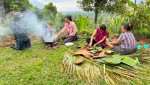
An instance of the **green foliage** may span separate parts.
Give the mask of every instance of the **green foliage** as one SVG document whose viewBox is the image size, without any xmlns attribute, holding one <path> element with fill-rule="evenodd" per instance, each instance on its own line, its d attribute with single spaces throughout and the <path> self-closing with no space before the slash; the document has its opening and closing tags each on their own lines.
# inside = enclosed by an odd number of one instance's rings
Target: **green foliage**
<svg viewBox="0 0 150 85">
<path fill-rule="evenodd" d="M 81 56 L 79 56 L 83 58 L 85 62 L 81 65 L 75 65 L 73 62 L 74 59 L 78 57 L 78 56 L 74 56 L 69 53 L 66 53 L 64 56 L 63 61 L 62 70 L 65 74 L 66 72 L 70 78 L 77 79 L 81 80 L 83 82 L 87 82 L 84 84 L 101 85 L 115 85 L 136 84 L 145 84 L 147 85 L 149 81 L 149 75 L 150 77 L 149 70 L 149 63 L 146 67 L 145 64 L 142 64 L 141 69 L 138 69 L 138 70 L 127 65 L 121 64 L 117 65 L 113 65 L 107 64 L 105 66 L 105 63 L 99 63 L 103 60 L 99 59 L 95 59 L 92 61 L 89 60 Z M 144 58 L 140 56 L 139 56 L 139 58 Z M 117 60 L 112 60 L 115 61 Z"/>
<path fill-rule="evenodd" d="M 121 61 L 121 62 L 133 67 L 136 65 L 138 64 L 136 63 L 139 63 L 138 59 L 135 60 L 129 57 L 125 56 L 124 57 Z"/>
<path fill-rule="evenodd" d="M 6 14 L 10 12 L 11 11 L 21 11 L 22 12 L 29 9 L 33 7 L 32 4 L 30 4 L 29 0 L 4 0 L 4 6 L 6 13 Z"/>
<path fill-rule="evenodd" d="M 56 5 L 55 7 L 51 1 L 50 3 L 46 4 L 43 9 L 43 12 L 44 16 L 43 20 L 45 20 L 45 22 L 49 23 L 50 25 L 54 25 L 55 23 L 55 19 L 57 12 L 57 10 Z M 47 22 L 47 21 L 48 21 L 49 22 Z"/>
<path fill-rule="evenodd" d="M 97 21 L 98 15 L 102 10 L 111 12 L 115 12 L 110 10 L 114 10 L 115 8 L 119 8 L 122 7 L 123 8 L 127 2 L 129 0 L 122 1 L 124 0 L 79 0 L 76 2 L 80 5 L 78 6 L 85 11 L 94 11 L 95 13 L 95 24 L 97 24 Z"/>
<path fill-rule="evenodd" d="M 134 34 L 137 35 L 143 35 L 149 38 L 150 38 L 150 31 L 148 29 L 144 28 L 142 29 L 138 29 L 134 31 Z"/>
<path fill-rule="evenodd" d="M 55 20 L 55 24 L 51 27 L 55 28 L 53 30 L 57 33 L 61 31 L 61 30 L 64 26 L 65 22 L 65 16 L 60 14 L 57 14 Z"/>
<path fill-rule="evenodd" d="M 98 14 L 104 7 L 107 2 L 107 0 L 101 0 L 103 1 L 97 0 L 78 0 L 77 3 L 79 4 L 80 8 L 84 10 L 85 11 L 94 11 L 95 13 L 95 23 L 96 25 L 97 21 Z"/>
<path fill-rule="evenodd" d="M 36 7 L 32 7 L 30 10 L 34 12 L 38 17 L 38 19 L 42 20 L 44 16 L 42 10 L 43 12 L 43 10 Z"/>
<path fill-rule="evenodd" d="M 103 58 L 101 59 L 110 64 L 120 64 L 121 63 L 121 59 L 123 59 L 123 57 L 117 54 L 112 56 L 114 58 Z"/>
<path fill-rule="evenodd" d="M 120 59 L 120 60 L 124 58 L 118 54 L 116 54 L 111 57 L 115 58 Z"/>
<path fill-rule="evenodd" d="M 107 12 L 110 12 L 110 13 L 118 13 L 118 14 L 121 14 L 127 11 L 126 11 L 128 8 L 127 8 L 127 4 L 130 0 L 111 0 L 107 6 L 105 7 L 105 9 Z M 113 1 L 113 2 L 112 2 Z M 112 4 L 113 3 L 113 4 Z"/>
<path fill-rule="evenodd" d="M 0 68 L 0 74 L 1 78 L 0 81 L 0 85 L 13 84 L 13 85 L 18 84 L 22 84 L 27 85 L 31 84 L 46 85 L 48 84 L 53 85 L 67 85 L 74 84 L 78 84 L 82 81 L 73 81 L 71 82 L 67 76 L 67 74 L 62 74 L 60 68 L 62 64 L 63 55 L 67 52 L 65 51 L 70 48 L 71 50 L 71 47 L 61 46 L 60 45 L 58 49 L 47 50 L 49 49 L 43 48 L 45 44 L 40 43 L 40 40 L 35 40 L 37 41 L 32 42 L 32 48 L 19 51 L 14 50 L 11 48 L 10 47 L 0 48 L 0 63 L 1 61 Z M 73 48 L 75 48 L 74 46 Z"/>
<path fill-rule="evenodd" d="M 87 36 L 91 36 L 93 34 L 94 30 L 85 29 L 81 29 L 79 33 L 80 35 L 83 34 L 87 34 Z"/>
<path fill-rule="evenodd" d="M 100 47 L 94 46 L 93 49 L 95 50 L 102 51 L 102 47 Z"/>
<path fill-rule="evenodd" d="M 142 2 L 139 4 L 138 5 L 131 1 L 129 1 L 128 4 L 129 5 L 128 9 L 124 10 L 127 11 L 121 14 L 121 15 L 127 18 L 129 19 L 127 20 L 131 21 L 129 23 L 134 25 L 134 29 L 138 29 L 137 30 L 141 29 L 145 29 L 145 28 L 149 30 L 150 24 L 149 25 L 150 21 L 150 12 L 149 8 L 150 10 L 149 1 L 148 1 L 145 3 Z"/>
<path fill-rule="evenodd" d="M 136 60 L 133 59 L 129 57 L 125 56 L 121 56 L 118 54 L 111 56 L 114 58 L 105 58 L 101 59 L 108 63 L 111 64 L 120 64 L 121 62 L 130 66 L 134 67 L 138 64 L 140 64 L 138 58 L 136 58 Z"/>
<path fill-rule="evenodd" d="M 110 14 L 104 18 L 103 19 L 103 15 L 100 16 L 98 20 L 98 24 L 101 25 L 102 24 L 106 24 L 107 28 L 107 30 L 111 33 L 115 33 L 120 34 L 121 33 L 121 29 L 123 24 L 129 22 L 127 18 L 123 17 L 119 16 L 121 15 L 115 14 Z"/>
<path fill-rule="evenodd" d="M 101 59 L 108 63 L 111 64 L 120 64 L 121 62 L 121 60 L 117 58 L 105 58 Z"/>
<path fill-rule="evenodd" d="M 73 20 L 76 25 L 79 32 L 80 32 L 81 29 L 87 29 L 88 24 L 89 20 L 89 17 L 83 17 L 83 16 L 79 14 L 79 19 L 77 20 Z"/>
<path fill-rule="evenodd" d="M 108 24 L 109 30 L 111 30 L 111 32 L 120 34 L 121 32 L 122 25 L 126 22 L 126 18 L 124 17 L 119 16 L 115 15 L 112 17 L 110 17 L 110 22 Z"/>
</svg>

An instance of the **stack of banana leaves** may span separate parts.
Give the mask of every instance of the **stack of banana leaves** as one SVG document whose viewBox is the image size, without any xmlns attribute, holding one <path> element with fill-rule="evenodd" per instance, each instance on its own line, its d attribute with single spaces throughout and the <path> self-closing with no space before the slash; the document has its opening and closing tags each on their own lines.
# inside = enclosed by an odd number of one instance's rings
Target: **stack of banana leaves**
<svg viewBox="0 0 150 85">
<path fill-rule="evenodd" d="M 93 47 L 93 48 L 89 50 L 89 54 L 91 57 L 96 56 L 98 56 L 98 53 L 103 50 L 102 49 L 101 47 Z"/>
<path fill-rule="evenodd" d="M 139 50 L 136 54 L 130 55 L 125 56 L 117 54 L 111 55 L 107 55 L 107 58 L 95 59 L 91 61 L 87 59 L 80 56 L 73 56 L 73 54 L 69 52 L 64 55 L 63 64 L 61 68 L 62 73 L 67 73 L 70 79 L 71 78 L 73 80 L 81 80 L 82 85 L 83 84 L 106 85 L 106 84 L 111 85 L 132 85 L 149 85 L 150 83 L 150 57 L 148 56 L 143 56 L 141 55 L 143 51 Z M 83 58 L 85 62 L 83 64 L 79 65 L 76 65 L 72 62 L 75 60 L 80 58 Z"/>
</svg>

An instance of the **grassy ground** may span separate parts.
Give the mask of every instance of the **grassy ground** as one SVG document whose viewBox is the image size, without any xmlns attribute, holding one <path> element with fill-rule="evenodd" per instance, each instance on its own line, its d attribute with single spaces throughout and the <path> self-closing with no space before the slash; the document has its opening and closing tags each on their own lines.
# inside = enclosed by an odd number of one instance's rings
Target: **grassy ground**
<svg viewBox="0 0 150 85">
<path fill-rule="evenodd" d="M 0 48 L 0 83 L 1 85 L 10 84 L 39 84 L 60 85 L 71 84 L 75 84 L 80 83 L 78 81 L 71 83 L 73 82 L 70 82 L 66 75 L 67 74 L 61 74 L 60 69 L 60 68 L 62 65 L 62 60 L 65 53 L 68 49 L 72 49 L 77 47 L 75 45 L 71 47 L 61 46 L 60 45 L 58 49 L 49 50 L 44 48 L 44 45 L 42 44 L 38 41 L 32 43 L 32 48 L 21 51 L 17 51 L 10 48 L 11 47 Z"/>
<path fill-rule="evenodd" d="M 85 82 L 79 79 L 74 80 L 74 79 L 68 77 L 66 73 L 61 73 L 61 69 L 62 63 L 63 58 L 66 52 L 68 52 L 68 49 L 70 49 L 74 51 L 78 50 L 76 47 L 77 43 L 78 44 L 81 46 L 87 45 L 85 39 L 83 39 L 73 43 L 75 43 L 76 44 L 70 47 L 69 47 L 62 45 L 57 49 L 53 49 L 49 50 L 45 48 L 44 47 L 40 40 L 39 40 L 32 42 L 32 48 L 23 50 L 24 51 L 17 51 L 10 48 L 11 47 L 0 48 L 0 85 L 12 84 L 29 84 L 29 85 L 33 84 L 56 85 L 76 85 L 76 84 L 80 85 L 84 85 L 85 83 Z"/>
</svg>

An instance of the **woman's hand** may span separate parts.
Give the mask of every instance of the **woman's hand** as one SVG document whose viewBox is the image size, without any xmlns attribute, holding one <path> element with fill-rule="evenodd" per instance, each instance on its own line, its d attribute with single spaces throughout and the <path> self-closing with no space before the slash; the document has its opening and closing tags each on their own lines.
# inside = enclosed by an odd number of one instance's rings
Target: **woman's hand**
<svg viewBox="0 0 150 85">
<path fill-rule="evenodd" d="M 113 45 L 117 42 L 114 41 L 110 43 L 112 44 Z"/>
<path fill-rule="evenodd" d="M 121 44 L 121 42 L 117 40 L 118 41 L 114 41 L 110 43 L 113 45 L 117 45 Z"/>
<path fill-rule="evenodd" d="M 56 37 L 56 38 L 60 36 L 60 33 L 58 33 Z"/>
<path fill-rule="evenodd" d="M 67 38 L 71 35 L 67 35 L 65 37 Z"/>
<path fill-rule="evenodd" d="M 53 37 L 53 42 L 57 41 L 56 40 L 56 37 Z"/>
<path fill-rule="evenodd" d="M 92 43 L 90 41 L 89 46 L 90 47 L 92 47 Z"/>
<path fill-rule="evenodd" d="M 97 46 L 97 44 L 92 45 L 95 46 Z"/>
</svg>

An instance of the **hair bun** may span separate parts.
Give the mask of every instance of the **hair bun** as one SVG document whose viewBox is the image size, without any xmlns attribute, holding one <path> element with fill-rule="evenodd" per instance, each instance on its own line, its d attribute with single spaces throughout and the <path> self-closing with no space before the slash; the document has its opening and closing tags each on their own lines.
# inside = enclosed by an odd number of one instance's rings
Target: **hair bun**
<svg viewBox="0 0 150 85">
<path fill-rule="evenodd" d="M 130 31 L 132 28 L 133 30 L 133 25 L 129 24 Z"/>
<path fill-rule="evenodd" d="M 129 31 L 132 29 L 133 29 L 133 25 L 129 24 L 124 24 L 123 26 L 125 27 L 123 28 Z"/>
</svg>

